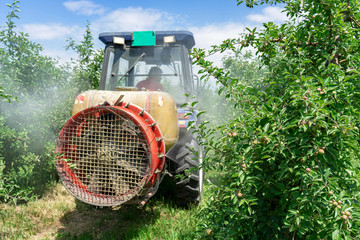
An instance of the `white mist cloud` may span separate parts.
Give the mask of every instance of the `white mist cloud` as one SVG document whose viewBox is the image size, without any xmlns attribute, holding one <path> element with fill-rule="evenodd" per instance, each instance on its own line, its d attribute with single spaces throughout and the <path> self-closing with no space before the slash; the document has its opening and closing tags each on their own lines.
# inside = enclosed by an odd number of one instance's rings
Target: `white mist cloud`
<svg viewBox="0 0 360 240">
<path fill-rule="evenodd" d="M 274 7 L 270 6 L 263 9 L 261 14 L 251 14 L 247 15 L 246 19 L 252 22 L 262 23 L 265 22 L 283 22 L 287 20 L 288 20 L 288 18 L 284 12 L 281 12 L 285 9 L 278 7 Z"/>
<path fill-rule="evenodd" d="M 22 25 L 23 31 L 27 33 L 29 33 L 30 37 L 35 40 L 50 40 L 55 39 L 64 38 L 73 34 L 77 32 L 80 29 L 76 26 L 65 26 L 59 23 L 39 24 L 34 23 L 36 24 L 26 24 Z"/>
<path fill-rule="evenodd" d="M 135 8 L 131 7 L 114 10 L 108 14 L 101 17 L 97 20 L 93 22 L 93 27 L 99 31 L 127 31 L 150 30 L 157 30 L 170 29 L 175 23 L 176 16 L 175 16 L 163 11 L 155 9 L 146 9 L 139 7 Z"/>
<path fill-rule="evenodd" d="M 95 15 L 100 15 L 104 14 L 105 10 L 105 9 L 103 6 L 96 4 L 91 1 L 87 1 L 83 0 L 85 1 L 67 1 L 62 4 L 69 10 L 78 14 L 83 15 L 88 15 L 86 16 Z"/>
</svg>

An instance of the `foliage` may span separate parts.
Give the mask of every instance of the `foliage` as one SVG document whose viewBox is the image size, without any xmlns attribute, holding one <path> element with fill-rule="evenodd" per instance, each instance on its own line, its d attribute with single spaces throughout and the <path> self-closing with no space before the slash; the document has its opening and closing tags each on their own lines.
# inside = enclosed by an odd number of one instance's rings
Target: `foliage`
<svg viewBox="0 0 360 240">
<path fill-rule="evenodd" d="M 12 129 L 9 129 L 9 127 L 5 126 L 4 122 L 2 118 L 0 118 L 0 153 L 7 153 L 11 156 L 6 157 L 12 157 L 15 161 L 12 162 L 8 161 L 4 161 L 4 156 L 5 154 L 0 154 L 0 199 L 6 202 L 11 201 L 16 204 L 18 199 L 27 200 L 32 199 L 29 196 L 33 189 L 32 187 L 28 187 L 29 183 L 26 181 L 29 179 L 28 176 L 32 175 L 33 166 L 31 164 L 31 157 L 37 157 L 33 155 L 26 156 L 27 140 L 28 139 L 24 132 L 19 133 Z M 17 162 L 18 157 L 22 158 L 22 164 L 17 171 L 9 171 Z M 22 184 L 26 184 L 25 187 L 21 187 Z M 8 172 L 8 174 L 4 174 L 4 172 Z M 24 138 L 26 141 L 23 141 Z"/>
<path fill-rule="evenodd" d="M 74 60 L 73 64 L 75 65 L 73 70 L 74 74 L 73 80 L 77 86 L 77 88 L 83 91 L 90 89 L 98 89 L 101 73 L 102 61 L 103 63 L 104 49 L 99 49 L 95 50 L 94 47 L 93 38 L 90 27 L 89 22 L 86 26 L 86 30 L 83 36 L 83 40 L 79 43 L 77 43 L 71 38 L 68 39 L 68 44 L 66 47 L 67 50 L 71 49 L 75 51 L 78 55 L 78 59 Z"/>
<path fill-rule="evenodd" d="M 11 102 L 11 97 L 13 97 L 9 94 L 5 93 L 5 92 L 1 86 L 0 87 L 0 98 L 2 98 L 8 101 L 9 102 Z"/>
<path fill-rule="evenodd" d="M 223 58 L 223 64 L 225 69 L 229 71 L 229 75 L 231 78 L 235 78 L 244 83 L 255 88 L 264 88 L 263 84 L 264 84 L 263 80 L 265 76 L 265 72 L 266 70 L 265 66 L 262 66 L 258 59 L 254 57 L 252 51 L 242 51 L 239 49 L 235 49 L 233 55 L 227 56 Z"/>
<path fill-rule="evenodd" d="M 231 122 L 213 129 L 206 121 L 196 129 L 208 151 L 212 149 L 213 155 L 206 160 L 207 166 L 217 166 L 224 174 L 216 188 L 216 192 L 201 213 L 205 238 L 238 239 L 355 239 L 360 235 L 359 220 L 359 116 L 360 111 L 359 98 L 360 91 L 359 78 L 359 15 L 360 4 L 356 0 L 343 1 L 337 0 L 327 1 L 289 0 L 287 1 L 247 1 L 247 5 L 285 3 L 285 12 L 289 18 L 288 22 L 278 25 L 270 22 L 264 23 L 262 29 L 247 29 L 248 33 L 239 39 L 229 39 L 207 52 L 202 49 L 195 49 L 193 54 L 196 64 L 202 67 L 203 78 L 213 76 L 222 86 L 221 91 L 225 92 L 227 100 L 236 102 L 234 109 L 238 114 Z M 258 56 L 266 71 L 261 86 L 234 77 L 234 63 L 225 64 L 225 68 L 218 67 L 205 58 L 209 55 L 230 50 L 244 49 L 249 46 L 255 48 Z M 213 138 L 217 133 L 221 135 L 220 139 Z"/>
<path fill-rule="evenodd" d="M 57 179 L 53 162 L 55 141 L 61 128 L 70 116 L 73 102 L 76 95 L 83 90 L 82 82 L 89 83 L 93 86 L 97 85 L 102 58 L 98 53 L 102 52 L 93 50 L 92 36 L 88 27 L 83 41 L 79 45 L 72 44 L 79 55 L 79 60 L 73 62 L 74 69 L 68 64 L 61 65 L 55 60 L 42 54 L 42 46 L 29 40 L 28 34 L 18 31 L 15 22 L 19 17 L 19 1 L 14 0 L 12 4 L 7 4 L 10 10 L 6 17 L 7 21 L 0 29 L 0 94 L 6 101 L 0 102 L 0 110 L 1 114 L 0 125 L 0 201 L 7 201 L 12 200 L 15 204 L 18 199 L 29 200 L 34 193 L 40 194 L 45 190 L 44 185 L 52 182 Z M 16 96 L 18 101 L 12 101 L 12 96 Z"/>
<path fill-rule="evenodd" d="M 7 4 L 10 10 L 6 17 L 7 21 L 0 31 L 0 82 L 7 99 L 10 100 L 10 96 L 17 96 L 17 101 L 0 103 L 1 110 L 0 127 L 0 201 L 12 200 L 15 204 L 18 199 L 27 200 L 31 198 L 30 193 L 34 190 L 39 193 L 44 190 L 44 184 L 55 179 L 52 155 L 55 137 L 59 129 L 59 122 L 61 122 L 62 110 L 68 108 L 62 101 L 67 97 L 63 92 L 69 91 L 68 84 L 69 73 L 66 66 L 59 66 L 56 61 L 48 57 L 41 55 L 42 46 L 29 40 L 29 35 L 17 31 L 15 21 L 18 17 L 19 9 L 19 1 L 15 1 L 11 4 Z"/>
</svg>

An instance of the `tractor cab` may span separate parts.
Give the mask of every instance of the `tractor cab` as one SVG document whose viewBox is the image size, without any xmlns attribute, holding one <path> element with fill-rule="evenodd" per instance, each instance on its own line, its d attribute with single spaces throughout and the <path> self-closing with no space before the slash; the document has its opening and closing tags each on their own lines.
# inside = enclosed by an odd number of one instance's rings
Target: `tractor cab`
<svg viewBox="0 0 360 240">
<path fill-rule="evenodd" d="M 100 34 L 99 39 L 106 45 L 102 72 L 99 90 L 138 91 L 163 91 L 168 93 L 173 96 L 178 104 L 183 104 L 186 100 L 185 94 L 193 95 L 194 89 L 194 84 L 191 64 L 191 60 L 189 56 L 190 49 L 195 45 L 193 34 L 187 31 L 146 31 L 142 32 L 118 32 L 104 33 Z"/>
</svg>

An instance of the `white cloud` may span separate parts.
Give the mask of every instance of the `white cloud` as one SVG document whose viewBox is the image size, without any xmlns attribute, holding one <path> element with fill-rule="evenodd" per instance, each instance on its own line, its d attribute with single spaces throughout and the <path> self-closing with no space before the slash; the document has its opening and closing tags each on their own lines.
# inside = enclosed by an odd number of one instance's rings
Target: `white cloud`
<svg viewBox="0 0 360 240">
<path fill-rule="evenodd" d="M 67 1 L 63 3 L 64 6 L 71 11 L 78 13 L 78 14 L 90 16 L 91 15 L 100 15 L 104 14 L 105 10 L 105 9 L 103 6 L 96 4 L 91 1 L 87 1 L 85 0 L 83 1 Z"/>
<path fill-rule="evenodd" d="M 289 19 L 288 18 L 286 15 L 286 13 L 282 12 L 285 9 L 278 7 L 272 7 L 270 6 L 263 9 L 261 14 L 250 14 L 246 16 L 247 20 L 254 22 L 260 23 L 267 22 L 283 22 Z"/>
<path fill-rule="evenodd" d="M 77 32 L 78 28 L 78 27 L 75 26 L 71 27 L 65 26 L 61 24 L 55 23 L 52 23 L 48 24 L 26 24 L 22 25 L 23 31 L 30 34 L 31 39 L 38 40 L 47 40 L 58 39 L 63 38 Z"/>
<path fill-rule="evenodd" d="M 239 34 L 243 32 L 245 26 L 240 23 L 228 22 L 230 23 L 221 23 L 217 24 L 207 25 L 203 27 L 194 27 L 190 28 L 190 31 L 192 31 L 194 35 L 196 44 L 196 47 L 201 48 L 205 48 L 210 49 L 211 45 L 218 44 L 222 43 L 223 40 L 230 38 L 235 38 L 239 37 Z"/>
<path fill-rule="evenodd" d="M 136 8 L 130 7 L 128 8 L 117 9 L 102 17 L 101 17 L 93 23 L 94 28 L 101 31 L 127 31 L 150 30 L 159 30 L 168 29 L 172 27 L 175 23 L 176 17 L 166 12 L 154 9 L 144 9 L 140 7 Z"/>
</svg>

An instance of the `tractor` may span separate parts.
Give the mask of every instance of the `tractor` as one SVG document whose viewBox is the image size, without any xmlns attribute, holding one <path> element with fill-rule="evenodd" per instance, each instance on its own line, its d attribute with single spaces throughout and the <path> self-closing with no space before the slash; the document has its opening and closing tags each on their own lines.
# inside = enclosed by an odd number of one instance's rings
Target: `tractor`
<svg viewBox="0 0 360 240">
<path fill-rule="evenodd" d="M 99 90 L 89 90 L 78 95 L 75 100 L 71 117 L 63 127 L 57 140 L 55 164 L 62 183 L 71 194 L 81 201 L 96 206 L 117 206 L 123 204 L 135 204 L 144 205 L 157 191 L 164 176 L 168 175 L 175 182 L 174 189 L 177 202 L 186 206 L 199 203 L 202 197 L 203 173 L 201 166 L 204 153 L 195 136 L 187 127 L 190 121 L 197 123 L 196 111 L 181 106 L 198 90 L 199 82 L 193 76 L 191 59 L 189 54 L 195 43 L 193 35 L 190 31 L 138 31 L 134 32 L 108 32 L 99 34 L 99 38 L 105 45 L 105 49 Z"/>
</svg>

